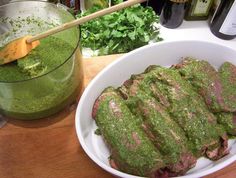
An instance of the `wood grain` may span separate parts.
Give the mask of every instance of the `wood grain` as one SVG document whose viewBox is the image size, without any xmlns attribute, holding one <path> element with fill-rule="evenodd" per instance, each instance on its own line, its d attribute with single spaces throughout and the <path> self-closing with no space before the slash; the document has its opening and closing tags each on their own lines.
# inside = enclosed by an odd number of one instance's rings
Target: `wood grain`
<svg viewBox="0 0 236 178">
<path fill-rule="evenodd" d="M 51 118 L 47 118 L 35 121 L 27 121 L 9 120 L 6 126 L 0 129 L 0 178 L 114 178 L 113 176 L 103 170 L 92 161 L 90 159 L 85 153 L 80 145 L 75 132 L 74 122 L 75 112 L 75 105 L 74 107 L 67 109 Z M 88 59 L 84 59 L 85 87 L 93 77 L 106 66 L 122 55 L 112 55 L 114 56 L 99 57 Z M 236 178 L 236 163 L 234 163 L 220 171 L 205 177 L 206 178 Z"/>
</svg>

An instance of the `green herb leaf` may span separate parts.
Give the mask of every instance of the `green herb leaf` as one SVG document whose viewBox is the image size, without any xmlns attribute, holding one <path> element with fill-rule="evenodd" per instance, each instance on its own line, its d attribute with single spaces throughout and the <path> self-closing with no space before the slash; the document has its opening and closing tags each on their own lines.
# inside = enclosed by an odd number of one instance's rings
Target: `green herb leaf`
<svg viewBox="0 0 236 178">
<path fill-rule="evenodd" d="M 96 19 L 81 25 L 81 36 L 82 38 L 81 43 L 82 47 L 89 48 L 93 50 L 98 50 L 99 55 L 103 55 L 121 53 L 125 53 L 142 46 L 148 44 L 151 39 L 154 42 L 161 41 L 162 39 L 160 36 L 159 30 L 157 27 L 153 27 L 153 23 L 159 23 L 159 17 L 155 13 L 151 7 L 144 7 L 140 5 L 136 5 L 131 7 Z M 83 14 L 78 14 L 77 17 L 85 16 L 101 9 L 102 8 L 98 6 L 94 6 Z M 118 0 L 119 1 L 112 1 L 112 4 L 123 2 Z"/>
</svg>

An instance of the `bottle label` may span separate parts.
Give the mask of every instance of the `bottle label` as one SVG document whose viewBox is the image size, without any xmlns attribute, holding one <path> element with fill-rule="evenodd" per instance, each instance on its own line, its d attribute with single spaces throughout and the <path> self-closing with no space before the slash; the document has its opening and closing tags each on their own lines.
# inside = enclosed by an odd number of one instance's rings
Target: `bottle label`
<svg viewBox="0 0 236 178">
<path fill-rule="evenodd" d="M 197 3 L 194 3 L 194 5 L 193 10 L 191 15 L 194 16 L 207 16 L 209 12 L 211 5 L 213 1 L 211 0 L 199 0 L 195 1 Z"/>
<path fill-rule="evenodd" d="M 235 0 L 229 11 L 219 31 L 220 32 L 227 35 L 236 35 L 236 2 Z"/>
</svg>

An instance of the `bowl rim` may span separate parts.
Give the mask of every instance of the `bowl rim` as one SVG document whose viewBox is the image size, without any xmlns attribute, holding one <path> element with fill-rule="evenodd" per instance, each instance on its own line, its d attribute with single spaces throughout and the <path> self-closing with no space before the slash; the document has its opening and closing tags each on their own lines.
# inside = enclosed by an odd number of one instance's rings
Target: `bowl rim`
<svg viewBox="0 0 236 178">
<path fill-rule="evenodd" d="M 5 84 L 13 84 L 18 83 L 25 82 L 33 80 L 38 79 L 47 75 L 54 72 L 55 71 L 62 66 L 73 57 L 73 56 L 76 52 L 76 50 L 81 50 L 79 49 L 81 38 L 81 30 L 80 26 L 76 26 L 78 27 L 74 27 L 72 28 L 77 28 L 78 34 L 79 35 L 78 40 L 76 44 L 73 48 L 74 48 L 73 50 L 66 60 L 61 64 L 57 66 L 50 71 L 41 75 L 27 79 L 14 81 L 1 81 L 0 79 L 0 83 Z M 59 8 L 61 7 L 57 5 L 59 4 L 55 4 L 47 1 L 37 0 L 39 1 L 29 0 L 24 0 L 22 1 L 12 1 L 6 4 L 0 5 L 0 9 L 5 7 L 6 8 L 10 5 L 20 3 L 35 3 L 35 4 L 39 3 L 51 5 L 53 7 L 58 10 L 60 9 L 65 11 L 66 13 L 67 11 L 67 15 L 72 17 L 74 21 L 76 18 L 71 13 L 66 10 L 69 9 L 65 6 L 66 8 Z M 62 6 L 64 7 L 64 5 Z"/>
<path fill-rule="evenodd" d="M 178 44 L 181 43 L 204 43 L 210 45 L 214 45 L 229 49 L 236 52 L 236 50 L 235 49 L 215 42 L 211 42 L 199 40 L 179 40 L 177 41 L 163 41 L 156 43 L 151 44 L 141 47 L 129 52 L 118 58 L 114 61 L 112 62 L 99 72 L 91 81 L 85 89 L 80 99 L 76 110 L 75 119 L 75 124 L 76 134 L 80 144 L 85 152 L 93 162 L 94 162 L 103 169 L 110 173 L 119 177 L 132 178 L 142 178 L 139 176 L 137 176 L 122 172 L 111 167 L 100 161 L 89 149 L 86 144 L 82 135 L 83 135 L 80 129 L 80 120 L 79 120 L 81 112 L 84 112 L 80 109 L 84 103 L 86 102 L 86 98 L 91 89 L 94 85 L 97 80 L 98 79 L 105 73 L 113 66 L 120 62 L 124 60 L 128 57 L 135 53 L 146 49 L 151 47 L 156 46 L 166 45 L 174 43 Z M 196 178 L 208 175 L 209 174 L 213 173 L 227 166 L 232 163 L 236 160 L 236 154 L 226 160 L 228 161 L 226 162 L 224 161 L 213 167 L 206 170 L 188 175 L 179 176 L 178 178 Z"/>
</svg>

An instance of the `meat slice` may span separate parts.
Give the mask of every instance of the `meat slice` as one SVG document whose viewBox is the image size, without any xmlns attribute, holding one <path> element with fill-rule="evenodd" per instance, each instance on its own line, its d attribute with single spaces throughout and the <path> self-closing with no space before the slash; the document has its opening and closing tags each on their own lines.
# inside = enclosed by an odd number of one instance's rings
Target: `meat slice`
<svg viewBox="0 0 236 178">
<path fill-rule="evenodd" d="M 236 66 L 231 63 L 227 62 L 224 62 L 220 68 L 219 67 L 219 72 L 220 80 L 222 84 L 223 92 L 223 100 L 225 104 L 228 109 L 227 111 L 235 112 L 236 110 Z"/>
<path fill-rule="evenodd" d="M 184 174 L 191 168 L 196 164 L 196 158 L 191 152 L 188 147 L 188 141 L 183 131 L 170 117 L 165 107 L 163 107 L 153 96 L 152 98 L 151 90 L 148 90 L 149 86 L 151 82 L 146 74 L 139 74 L 141 75 L 132 76 L 130 80 L 126 81 L 123 86 L 118 89 L 122 95 L 127 101 L 129 107 L 136 116 L 142 116 L 142 124 L 143 129 L 165 158 L 167 165 L 165 170 L 169 176 L 175 176 Z"/>
<path fill-rule="evenodd" d="M 217 122 L 222 125 L 228 134 L 231 135 L 235 136 L 236 134 L 236 114 L 232 113 L 220 112 L 222 113 L 217 113 L 215 114 L 217 118 Z"/>
<path fill-rule="evenodd" d="M 94 108 L 93 117 L 95 117 L 95 121 L 101 132 L 103 137 L 111 151 L 111 157 L 110 162 L 112 167 L 117 168 L 122 171 L 135 175 L 144 176 L 151 176 L 157 174 L 165 174 L 165 172 L 159 170 L 166 165 L 165 164 L 162 156 L 153 144 L 149 139 L 141 128 L 139 122 L 135 117 L 130 111 L 126 105 L 124 100 L 120 96 L 114 88 L 110 87 L 103 91 L 95 103 Z"/>
<path fill-rule="evenodd" d="M 152 85 L 151 90 L 154 90 L 153 93 L 156 93 L 156 89 L 161 93 L 162 97 L 165 97 L 169 104 L 167 108 L 170 114 L 172 119 L 183 129 L 189 141 L 194 145 L 192 151 L 196 153 L 196 155 L 205 155 L 212 160 L 219 159 L 227 153 L 227 148 L 223 145 L 223 140 L 227 139 L 223 130 L 218 126 L 216 118 L 208 109 L 202 98 L 195 92 L 190 84 L 182 78 L 178 71 L 161 67 L 152 67 L 151 70 L 149 68 L 149 75 L 155 78 L 155 82 L 150 85 Z M 159 95 L 155 95 L 156 99 L 160 96 L 159 92 Z M 214 154 L 208 154 L 214 150 Z"/>
<path fill-rule="evenodd" d="M 224 100 L 223 92 L 223 88 L 220 77 L 218 73 L 214 67 L 210 65 L 207 61 L 203 61 L 197 60 L 190 58 L 185 58 L 181 63 L 175 66 L 175 67 L 180 73 L 184 79 L 191 83 L 197 93 L 198 93 L 204 98 L 205 102 L 211 111 L 216 112 L 232 112 L 236 111 L 236 107 L 234 108 L 228 105 L 227 104 Z"/>
</svg>

